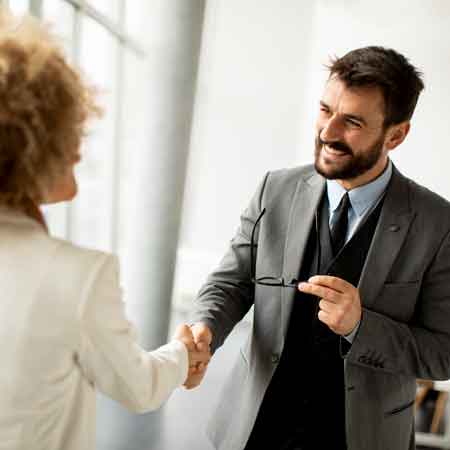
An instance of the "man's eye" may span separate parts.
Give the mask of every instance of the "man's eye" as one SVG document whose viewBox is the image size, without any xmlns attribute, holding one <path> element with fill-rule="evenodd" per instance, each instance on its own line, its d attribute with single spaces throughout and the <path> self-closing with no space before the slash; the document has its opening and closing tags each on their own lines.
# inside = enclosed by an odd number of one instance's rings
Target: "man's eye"
<svg viewBox="0 0 450 450">
<path fill-rule="evenodd" d="M 329 111 L 328 109 L 324 107 L 320 107 L 320 111 L 326 114 L 330 113 L 329 112 Z"/>
<path fill-rule="evenodd" d="M 358 122 L 352 119 L 346 119 L 346 122 L 350 125 L 354 127 L 361 128 L 361 124 Z"/>
</svg>

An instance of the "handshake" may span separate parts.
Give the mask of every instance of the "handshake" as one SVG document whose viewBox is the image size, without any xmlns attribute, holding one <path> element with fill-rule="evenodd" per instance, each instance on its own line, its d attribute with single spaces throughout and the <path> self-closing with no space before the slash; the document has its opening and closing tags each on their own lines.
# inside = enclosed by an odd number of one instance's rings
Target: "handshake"
<svg viewBox="0 0 450 450">
<path fill-rule="evenodd" d="M 209 328 L 204 323 L 196 323 L 190 327 L 184 324 L 177 327 L 173 338 L 178 340 L 184 343 L 188 351 L 189 361 L 189 367 L 188 376 L 183 385 L 188 389 L 191 389 L 198 386 L 201 382 L 206 372 L 207 367 L 211 357 L 210 346 L 212 339 L 212 334 Z"/>
</svg>

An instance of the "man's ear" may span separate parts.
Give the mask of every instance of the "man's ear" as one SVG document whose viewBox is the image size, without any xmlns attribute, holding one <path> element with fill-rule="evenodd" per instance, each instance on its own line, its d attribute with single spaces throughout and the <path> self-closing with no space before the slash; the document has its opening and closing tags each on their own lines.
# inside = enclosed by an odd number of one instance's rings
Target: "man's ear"
<svg viewBox="0 0 450 450">
<path fill-rule="evenodd" d="M 385 146 L 388 150 L 392 150 L 402 143 L 405 139 L 410 129 L 410 122 L 406 121 L 399 124 L 393 125 L 388 128 L 386 135 L 385 142 Z"/>
</svg>

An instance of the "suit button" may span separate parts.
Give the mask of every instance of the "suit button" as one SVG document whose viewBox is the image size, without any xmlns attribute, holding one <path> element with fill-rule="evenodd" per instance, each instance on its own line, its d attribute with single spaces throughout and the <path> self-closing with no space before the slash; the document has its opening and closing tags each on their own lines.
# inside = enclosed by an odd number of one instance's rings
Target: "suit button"
<svg viewBox="0 0 450 450">
<path fill-rule="evenodd" d="M 401 228 L 397 225 L 394 224 L 389 226 L 389 231 L 396 232 Z"/>
<path fill-rule="evenodd" d="M 274 352 L 271 356 L 271 361 L 273 364 L 277 364 L 279 362 L 280 358 L 279 354 L 275 353 Z"/>
</svg>

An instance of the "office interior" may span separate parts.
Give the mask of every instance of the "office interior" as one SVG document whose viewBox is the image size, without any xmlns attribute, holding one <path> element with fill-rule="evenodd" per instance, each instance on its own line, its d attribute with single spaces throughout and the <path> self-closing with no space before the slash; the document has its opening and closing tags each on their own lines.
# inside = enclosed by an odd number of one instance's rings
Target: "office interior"
<svg viewBox="0 0 450 450">
<path fill-rule="evenodd" d="M 120 257 L 122 282 L 128 314 L 139 329 L 141 343 L 151 350 L 167 341 L 175 324 L 186 321 L 195 296 L 210 270 L 218 263 L 235 231 L 241 213 L 266 171 L 312 162 L 315 114 L 327 71 L 323 68 L 331 55 L 341 55 L 354 48 L 369 45 L 381 45 L 398 49 L 423 71 L 426 88 L 419 101 L 408 140 L 392 153 L 392 160 L 401 172 L 450 200 L 449 168 L 450 164 L 448 106 L 450 102 L 450 1 L 442 0 L 224 0 L 2 0 L 17 14 L 29 12 L 52 24 L 70 58 L 98 88 L 105 114 L 102 120 L 92 124 L 83 144 L 82 161 L 77 170 L 80 193 L 73 202 L 44 208 L 51 233 L 80 245 L 116 253 Z M 251 311 L 214 357 L 203 385 L 193 391 L 177 390 L 161 410 L 135 417 L 99 394 L 97 446 L 98 450 L 212 450 L 204 431 L 221 386 L 251 326 Z M 417 448 L 450 448 L 450 409 L 446 400 L 449 382 L 418 386 L 418 397 L 425 399 L 418 410 Z M 439 403 L 437 431 L 432 432 L 430 423 Z M 427 396 L 434 390 L 434 401 Z"/>
</svg>

